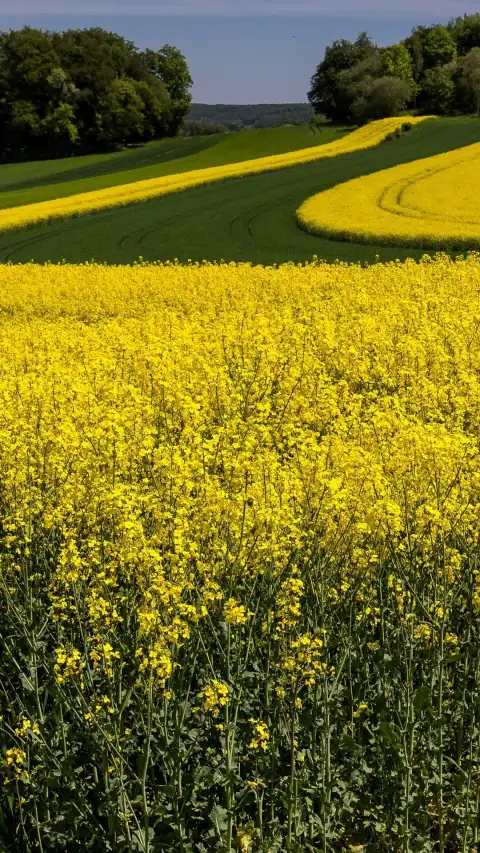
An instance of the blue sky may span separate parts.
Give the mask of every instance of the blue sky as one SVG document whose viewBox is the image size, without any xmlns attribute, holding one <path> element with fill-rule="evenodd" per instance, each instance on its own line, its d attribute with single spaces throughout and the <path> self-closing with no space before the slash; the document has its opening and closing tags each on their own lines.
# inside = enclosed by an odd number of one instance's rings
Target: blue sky
<svg viewBox="0 0 480 853">
<path fill-rule="evenodd" d="M 325 46 L 337 38 L 352 38 L 365 29 L 378 44 L 387 44 L 407 36 L 415 25 L 446 21 L 455 16 L 480 11 L 480 0 L 403 0 L 399 3 L 391 0 L 136 0 L 15 0 L 0 0 L 0 30 L 16 29 L 26 25 L 53 30 L 99 26 L 122 34 L 141 48 L 173 44 L 185 54 L 194 80 L 192 93 L 194 102 L 217 103 L 265 103 L 306 101 L 310 78 L 322 57 Z"/>
</svg>

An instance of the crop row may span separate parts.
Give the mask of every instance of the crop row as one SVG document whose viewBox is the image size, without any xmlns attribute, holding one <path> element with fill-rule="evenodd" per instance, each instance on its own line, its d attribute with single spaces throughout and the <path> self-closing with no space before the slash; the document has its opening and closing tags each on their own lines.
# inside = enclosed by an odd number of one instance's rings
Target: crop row
<svg viewBox="0 0 480 853">
<path fill-rule="evenodd" d="M 458 250 L 473 249 L 480 246 L 480 143 L 470 146 L 360 177 L 313 196 L 301 205 L 297 212 L 297 220 L 302 228 L 312 233 L 341 240 L 389 245 Z"/>
<path fill-rule="evenodd" d="M 296 151 L 243 161 L 226 165 L 201 169 L 179 174 L 144 180 L 51 200 L 0 210 L 0 232 L 21 228 L 36 223 L 77 216 L 87 213 L 143 201 L 170 193 L 217 181 L 285 168 L 374 146 L 384 139 L 386 135 L 402 125 L 404 118 L 389 118 L 367 125 L 333 142 Z M 411 118 L 410 123 L 421 121 L 424 117 Z"/>
</svg>

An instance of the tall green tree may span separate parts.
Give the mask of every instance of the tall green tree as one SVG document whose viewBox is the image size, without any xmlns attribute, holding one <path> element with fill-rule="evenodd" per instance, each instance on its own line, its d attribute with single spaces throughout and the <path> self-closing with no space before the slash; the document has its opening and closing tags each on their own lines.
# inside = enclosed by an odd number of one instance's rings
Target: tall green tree
<svg viewBox="0 0 480 853">
<path fill-rule="evenodd" d="M 371 120 L 376 120 L 392 116 L 404 109 L 411 95 L 411 89 L 408 82 L 398 77 L 388 75 L 371 80 L 363 85 L 363 89 L 359 91 L 358 95 L 352 106 L 352 117 L 360 123 L 364 123 Z"/>
<path fill-rule="evenodd" d="M 0 33 L 0 152 L 4 158 L 10 156 L 41 156 L 44 143 L 44 135 L 42 128 L 49 114 L 61 105 L 64 94 L 64 89 L 68 87 L 68 77 L 60 66 L 60 60 L 47 34 L 26 26 L 22 30 Z"/>
<path fill-rule="evenodd" d="M 469 15 L 466 14 L 462 17 L 458 17 L 449 22 L 447 26 L 456 42 L 458 56 L 464 56 L 471 50 L 476 47 L 480 47 L 480 12 Z"/>
<path fill-rule="evenodd" d="M 145 125 L 144 103 L 136 88 L 135 83 L 131 78 L 123 77 L 112 81 L 101 103 L 101 126 L 102 140 L 107 148 L 115 144 L 123 145 L 142 141 Z"/>
<path fill-rule="evenodd" d="M 130 143 L 160 138 L 177 133 L 191 102 L 189 88 L 192 83 L 185 57 L 174 47 L 167 45 L 156 51 L 140 52 L 132 42 L 115 33 L 97 27 L 67 30 L 63 32 L 46 32 L 26 27 L 21 30 L 0 34 L 0 157 L 4 159 L 50 156 L 111 149 Z"/>
<path fill-rule="evenodd" d="M 160 79 L 153 75 L 148 74 L 145 80 L 139 81 L 134 81 L 136 92 L 143 102 L 144 124 L 143 137 L 145 141 L 161 138 L 169 134 L 170 99 L 165 85 Z"/>
<path fill-rule="evenodd" d="M 31 153 L 36 154 L 39 149 L 39 132 L 41 120 L 37 110 L 31 101 L 18 99 L 9 105 L 9 109 L 4 128 L 5 133 L 4 142 L 4 152 L 7 156 L 13 153 L 20 155 Z"/>
<path fill-rule="evenodd" d="M 376 54 L 378 50 L 366 32 L 362 32 L 354 42 L 343 39 L 336 41 L 326 48 L 324 58 L 319 64 L 311 80 L 311 87 L 308 93 L 308 98 L 316 113 L 323 114 L 328 118 L 334 121 L 344 121 L 348 120 L 352 103 L 345 77 L 341 77 L 342 72 L 351 71 L 360 62 Z"/>
<path fill-rule="evenodd" d="M 420 89 L 420 83 L 424 68 L 424 62 L 423 47 L 427 28 L 416 28 L 409 37 L 405 39 L 404 44 L 408 51 L 412 62 L 412 74 L 415 85 L 413 92 L 413 104 L 416 108 L 417 98 Z"/>
<path fill-rule="evenodd" d="M 439 115 L 447 114 L 450 110 L 453 104 L 455 88 L 452 71 L 445 66 L 437 66 L 426 71 L 423 79 L 422 94 L 423 107 L 426 112 Z"/>
<path fill-rule="evenodd" d="M 175 135 L 181 126 L 183 119 L 189 110 L 192 102 L 190 91 L 193 81 L 184 55 L 176 48 L 167 44 L 158 51 L 147 49 L 143 54 L 143 59 L 147 68 L 150 73 L 161 80 L 165 86 L 170 100 L 167 123 L 168 135 Z"/>
<path fill-rule="evenodd" d="M 130 72 L 135 69 L 136 52 L 133 44 L 117 34 L 106 31 L 99 27 L 80 30 L 75 29 L 53 34 L 52 41 L 63 67 L 68 70 L 71 79 L 77 89 L 76 108 L 76 117 L 83 146 L 87 150 L 94 150 L 105 145 L 107 139 L 111 139 L 110 133 L 105 131 L 104 125 L 107 118 L 103 114 L 103 110 L 115 100 L 115 93 L 109 93 L 115 80 L 131 76 Z M 140 80 L 142 66 L 141 62 L 137 64 L 138 71 L 137 75 Z"/>
<path fill-rule="evenodd" d="M 340 72 L 338 76 L 338 84 L 339 100 L 342 104 L 345 114 L 345 120 L 356 122 L 367 120 L 362 118 L 367 98 L 374 80 L 383 75 L 383 63 L 380 53 L 375 53 L 358 62 L 352 69 Z"/>
<path fill-rule="evenodd" d="M 480 115 L 480 47 L 475 47 L 470 50 L 468 54 L 460 60 L 458 68 L 458 75 L 457 80 L 466 109 L 473 111 Z"/>
<path fill-rule="evenodd" d="M 27 100 L 33 103 L 40 113 L 45 110 L 51 97 L 51 87 L 49 79 L 53 72 L 60 68 L 60 60 L 48 35 L 41 31 L 28 27 L 18 30 L 0 34 L 0 77 L 2 90 L 12 103 L 16 100 Z"/>
<path fill-rule="evenodd" d="M 447 64 L 456 58 L 457 50 L 455 39 L 451 32 L 446 26 L 436 25 L 430 29 L 424 41 L 423 47 L 424 65 L 426 69 L 436 67 Z"/>
<path fill-rule="evenodd" d="M 71 151 L 78 138 L 79 132 L 75 122 L 74 108 L 71 103 L 63 102 L 49 111 L 39 126 L 39 134 L 43 144 L 42 147 L 49 152 L 50 156 L 54 154 L 57 156 L 67 156 Z"/>
<path fill-rule="evenodd" d="M 404 43 L 396 43 L 382 50 L 381 54 L 383 63 L 384 75 L 397 78 L 404 81 L 408 84 L 410 91 L 410 96 L 413 96 L 417 87 L 414 75 L 414 70 L 412 56 Z"/>
</svg>

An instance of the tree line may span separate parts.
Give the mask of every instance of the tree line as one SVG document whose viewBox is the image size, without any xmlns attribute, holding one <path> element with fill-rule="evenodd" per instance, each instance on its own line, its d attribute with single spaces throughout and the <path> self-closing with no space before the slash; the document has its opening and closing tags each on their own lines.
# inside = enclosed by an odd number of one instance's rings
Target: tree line
<svg viewBox="0 0 480 853">
<path fill-rule="evenodd" d="M 113 150 L 123 146 L 176 135 L 191 104 L 190 88 L 193 83 L 185 58 L 177 48 L 167 44 L 158 50 L 138 50 L 134 44 L 121 36 L 98 27 L 52 32 L 26 27 L 0 33 L 0 157 L 3 161 L 68 155 Z"/>
<path fill-rule="evenodd" d="M 325 49 L 325 53 L 312 78 L 308 98 L 316 114 L 322 115 L 331 121 L 358 123 L 390 116 L 408 108 L 424 114 L 457 114 L 480 113 L 480 13 L 454 18 L 447 25 L 417 26 L 407 39 L 386 47 L 378 47 L 364 31 L 355 41 L 337 40 Z"/>
<path fill-rule="evenodd" d="M 184 133 L 188 135 L 200 135 L 224 131 L 232 131 L 250 128 L 265 128 L 289 125 L 307 124 L 311 119 L 313 111 L 310 103 L 256 104 L 237 105 L 233 104 L 209 104 L 197 103 L 192 105 L 185 118 L 184 127 Z"/>
</svg>

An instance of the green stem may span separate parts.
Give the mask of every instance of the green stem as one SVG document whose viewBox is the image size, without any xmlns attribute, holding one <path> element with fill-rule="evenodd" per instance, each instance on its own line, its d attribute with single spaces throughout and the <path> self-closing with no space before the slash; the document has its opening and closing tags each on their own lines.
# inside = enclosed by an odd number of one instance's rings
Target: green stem
<svg viewBox="0 0 480 853">
<path fill-rule="evenodd" d="M 231 723 L 229 707 L 229 702 L 225 703 L 226 755 L 227 780 L 226 789 L 227 813 L 227 853 L 231 853 L 233 840 L 233 761 L 234 739 L 234 731 L 231 731 Z M 229 623 L 227 626 L 227 682 L 230 688 L 230 666 L 231 644 L 231 627 Z"/>
<path fill-rule="evenodd" d="M 149 817 L 147 797 L 146 784 L 147 775 L 150 756 L 151 743 L 152 723 L 152 685 L 149 686 L 148 701 L 147 739 L 145 744 L 144 759 L 141 781 L 141 790 L 143 811 L 144 823 L 144 849 L 145 853 L 149 853 L 150 849 L 149 824 Z"/>
<path fill-rule="evenodd" d="M 443 612 L 440 630 L 440 650 L 439 673 L 438 717 L 438 737 L 439 763 L 438 767 L 439 779 L 439 853 L 444 853 L 445 849 L 444 827 L 443 823 L 444 819 L 443 798 L 443 772 L 444 766 L 443 743 L 443 689 L 444 667 L 444 640 L 445 618 L 445 612 Z"/>
<path fill-rule="evenodd" d="M 329 698 L 327 680 L 325 676 L 324 681 L 324 697 L 325 701 L 324 718 L 325 757 L 324 768 L 324 792 L 323 801 L 324 805 L 323 824 L 323 845 L 324 853 L 327 853 L 327 828 L 330 812 L 331 790 L 331 754 L 330 731 Z"/>
<path fill-rule="evenodd" d="M 296 711 L 297 684 L 293 692 L 292 710 L 290 732 L 290 769 L 289 792 L 287 835 L 287 849 L 289 852 L 292 848 L 292 837 L 294 802 L 295 774 L 296 772 L 296 756 L 295 733 Z"/>
</svg>

